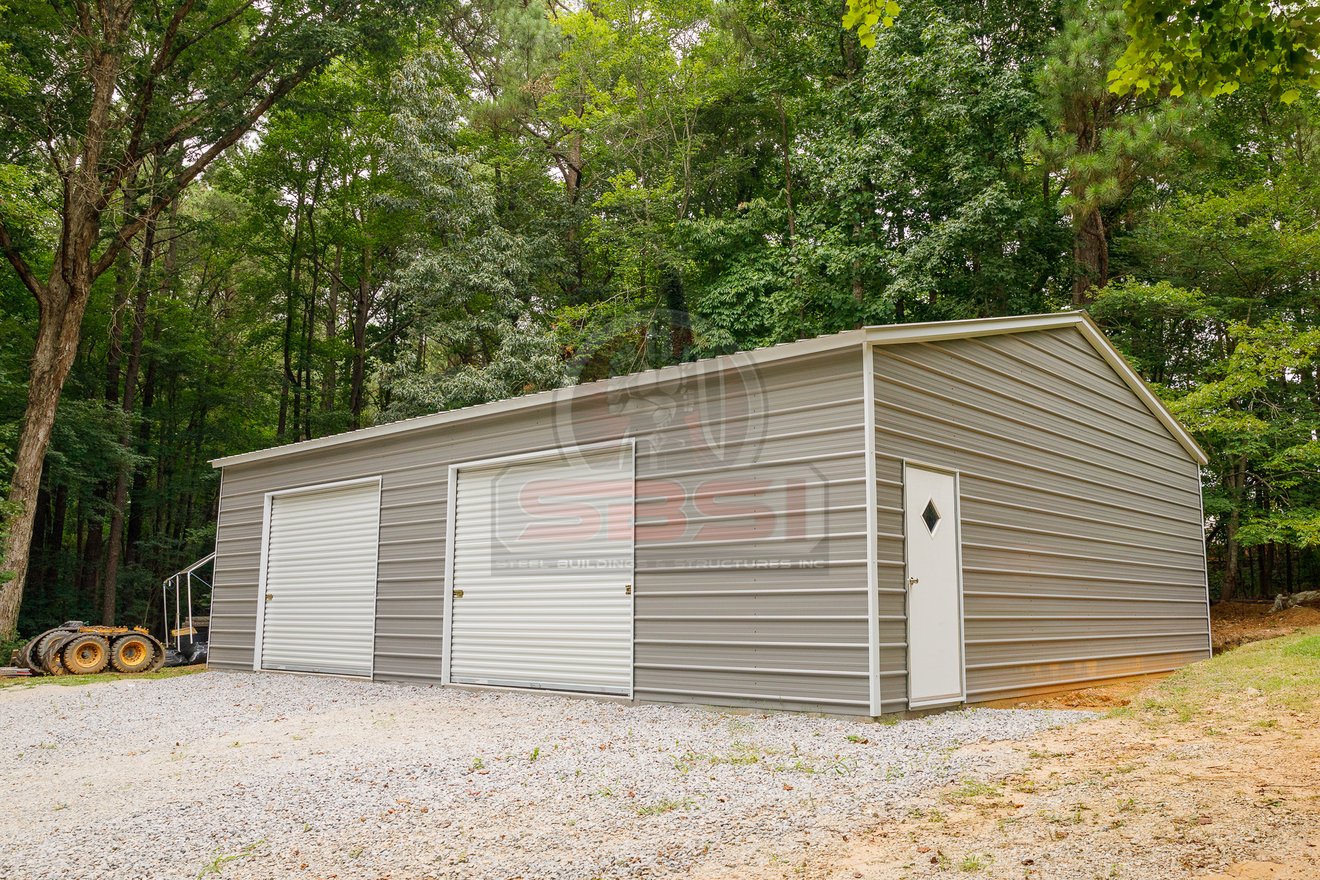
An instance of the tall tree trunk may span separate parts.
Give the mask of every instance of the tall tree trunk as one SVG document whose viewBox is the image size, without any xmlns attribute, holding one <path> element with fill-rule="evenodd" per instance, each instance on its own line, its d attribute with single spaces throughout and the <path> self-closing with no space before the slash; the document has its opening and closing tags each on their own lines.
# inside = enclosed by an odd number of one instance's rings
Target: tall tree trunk
<svg viewBox="0 0 1320 880">
<path fill-rule="evenodd" d="M 5 536 L 0 581 L 0 638 L 11 638 L 15 632 L 22 594 L 25 585 L 43 464 L 50 440 L 62 387 L 77 355 L 80 328 L 91 286 L 90 265 L 74 265 L 67 277 L 59 272 L 53 273 L 44 302 L 39 303 L 38 329 L 30 371 L 27 401 L 15 457 L 8 502 L 16 509 L 9 521 L 9 532 Z M 91 235 L 91 230 L 82 230 L 82 235 Z"/>
<path fill-rule="evenodd" d="M 61 574 L 61 560 L 68 505 L 68 486 L 59 484 L 52 494 L 52 512 L 50 528 L 50 542 L 51 554 L 47 559 L 46 569 L 42 578 L 45 584 L 52 585 L 58 582 Z"/>
<path fill-rule="evenodd" d="M 371 294 L 372 248 L 369 241 L 363 248 L 363 262 L 356 294 L 353 330 L 353 342 L 354 346 L 352 360 L 350 398 L 350 426 L 355 429 L 362 426 L 362 413 L 364 408 L 365 388 L 366 330 L 370 314 Z"/>
<path fill-rule="evenodd" d="M 336 244 L 335 249 L 334 267 L 329 279 L 329 290 L 324 325 L 325 338 L 328 343 L 333 343 L 338 333 L 338 318 L 343 249 L 342 244 Z M 330 355 L 326 360 L 326 365 L 322 375 L 322 390 L 321 409 L 325 414 L 334 411 L 337 394 L 337 365 L 338 361 L 333 344 L 328 346 Z"/>
<path fill-rule="evenodd" d="M 297 195 L 297 201 L 294 212 L 294 226 L 286 270 L 285 318 L 283 336 L 283 355 L 280 404 L 277 426 L 277 438 L 283 440 L 287 429 L 289 412 L 290 394 L 296 392 L 292 387 L 294 383 L 292 364 L 293 329 L 294 317 L 294 291 L 302 225 L 302 212 L 305 201 L 304 187 L 300 184 Z M 295 431 L 298 423 L 295 416 Z"/>
<path fill-rule="evenodd" d="M 123 349 L 123 319 L 136 274 L 132 265 L 130 248 L 124 247 L 115 261 L 114 298 L 110 321 L 105 386 L 105 399 L 112 404 L 119 402 Z M 131 221 L 136 204 L 134 178 L 124 187 L 121 223 L 125 224 Z"/>
<path fill-rule="evenodd" d="M 1097 292 L 1108 284 L 1109 276 L 1109 253 L 1108 232 L 1099 208 L 1092 208 L 1081 220 L 1074 232 L 1074 275 L 1072 291 L 1072 302 L 1075 307 L 1086 307 L 1092 303 Z"/>
<path fill-rule="evenodd" d="M 796 238 L 796 222 L 793 195 L 793 182 L 791 160 L 791 144 L 786 114 L 783 105 L 782 99 L 777 94 L 774 99 L 779 120 L 783 170 L 785 183 L 785 187 L 787 222 L 787 244 L 790 249 Z"/>
<path fill-rule="evenodd" d="M 316 306 L 320 282 L 320 259 L 313 261 L 311 279 L 308 292 L 305 298 L 305 309 L 303 315 L 303 330 L 300 341 L 299 382 L 304 397 L 302 414 L 301 439 L 312 439 L 312 416 L 314 408 L 312 373 L 312 350 L 315 334 Z"/>
<path fill-rule="evenodd" d="M 691 350 L 694 340 L 691 317 L 687 309 L 685 290 L 681 273 L 676 268 L 668 267 L 662 271 L 661 285 L 668 314 L 671 363 L 677 363 L 683 361 Z"/>
<path fill-rule="evenodd" d="M 1227 601 L 1236 597 L 1241 587 L 1240 550 L 1237 537 L 1241 522 L 1241 506 L 1244 502 L 1243 491 L 1245 484 L 1246 457 L 1240 457 L 1234 464 L 1227 481 L 1232 506 L 1225 522 L 1225 549 L 1224 574 L 1221 589 L 1221 600 Z"/>
<path fill-rule="evenodd" d="M 125 372 L 122 402 L 123 420 L 120 440 L 125 460 L 119 464 L 111 506 L 102 592 L 101 618 L 104 625 L 115 624 L 117 616 L 117 575 L 122 552 L 125 507 L 127 503 L 129 486 L 135 469 L 131 457 L 134 450 L 132 420 L 136 405 L 138 376 L 140 369 L 148 299 L 151 286 L 150 272 L 155 244 L 156 225 L 153 221 L 146 228 L 135 297 L 131 340 Z"/>
</svg>

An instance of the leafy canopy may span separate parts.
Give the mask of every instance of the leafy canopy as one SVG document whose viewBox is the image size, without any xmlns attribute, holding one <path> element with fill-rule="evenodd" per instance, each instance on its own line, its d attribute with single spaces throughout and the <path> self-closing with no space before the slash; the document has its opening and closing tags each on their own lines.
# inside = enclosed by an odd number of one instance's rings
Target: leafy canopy
<svg viewBox="0 0 1320 880">
<path fill-rule="evenodd" d="M 1265 80 L 1273 96 L 1284 103 L 1294 103 L 1306 88 L 1320 87 L 1320 4 L 1304 0 L 1281 3 L 1270 0 L 1124 0 L 1123 7 L 1129 41 L 1125 51 L 1108 75 L 1109 87 L 1115 94 L 1142 93 L 1167 87 L 1171 95 L 1196 94 L 1212 97 L 1236 91 L 1245 81 Z M 893 0 L 848 0 L 842 19 L 843 29 L 856 32 L 863 47 L 874 48 L 877 27 L 891 28 L 902 7 Z"/>
<path fill-rule="evenodd" d="M 847 30 L 856 31 L 861 44 L 868 48 L 874 47 L 876 40 L 875 27 L 880 25 L 886 28 L 892 27 L 901 10 L 900 5 L 892 0 L 847 0 L 847 7 L 843 17 L 843 27 Z"/>
<path fill-rule="evenodd" d="M 1304 87 L 1320 87 L 1320 5 L 1310 2 L 1275 2 L 1271 0 L 1124 0 L 1130 43 L 1109 76 L 1110 87 L 1115 93 L 1144 92 L 1168 85 L 1172 94 L 1197 93 L 1211 97 L 1236 91 L 1244 81 L 1259 79 L 1267 82 L 1273 96 L 1287 104 L 1298 100 Z"/>
</svg>

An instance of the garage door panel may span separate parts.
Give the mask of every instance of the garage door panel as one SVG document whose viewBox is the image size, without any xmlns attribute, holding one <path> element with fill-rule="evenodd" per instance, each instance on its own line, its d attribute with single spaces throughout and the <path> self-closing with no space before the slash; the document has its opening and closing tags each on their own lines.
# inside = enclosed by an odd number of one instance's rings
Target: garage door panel
<svg viewBox="0 0 1320 880">
<path fill-rule="evenodd" d="M 263 602 L 261 667 L 265 669 L 368 676 L 372 673 L 379 513 L 379 484 L 369 483 L 276 496 L 271 499 L 265 590 L 270 599 Z"/>
<path fill-rule="evenodd" d="M 450 679 L 455 682 L 622 694 L 630 694 L 632 673 L 633 471 L 631 446 L 492 467 L 460 469 L 455 489 L 452 580 Z"/>
</svg>

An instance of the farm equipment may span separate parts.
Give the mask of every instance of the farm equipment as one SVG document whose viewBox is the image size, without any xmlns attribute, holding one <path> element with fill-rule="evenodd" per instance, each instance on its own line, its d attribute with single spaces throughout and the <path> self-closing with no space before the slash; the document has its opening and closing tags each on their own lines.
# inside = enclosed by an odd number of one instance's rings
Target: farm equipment
<svg viewBox="0 0 1320 880">
<path fill-rule="evenodd" d="M 35 637 L 20 652 L 20 662 L 35 675 L 95 674 L 109 669 L 126 675 L 153 672 L 165 666 L 186 665 L 205 661 L 207 654 L 207 632 L 210 618 L 193 616 L 193 589 L 195 581 L 209 593 L 210 585 L 196 573 L 215 557 L 211 554 L 165 579 L 162 584 L 160 626 L 155 634 L 146 626 L 119 626 L 91 625 L 81 621 L 68 621 Z"/>
</svg>

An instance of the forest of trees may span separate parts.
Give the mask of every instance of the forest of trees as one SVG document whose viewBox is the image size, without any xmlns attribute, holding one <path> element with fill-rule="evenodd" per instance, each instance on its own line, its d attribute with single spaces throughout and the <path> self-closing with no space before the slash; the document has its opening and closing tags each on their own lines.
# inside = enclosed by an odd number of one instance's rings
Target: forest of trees
<svg viewBox="0 0 1320 880">
<path fill-rule="evenodd" d="M 840 0 L 468 0 L 445 3 L 266 4 L 225 0 L 177 14 L 125 2 L 130 85 L 108 90 L 109 160 L 86 154 L 87 135 L 65 117 L 95 118 L 97 82 L 78 66 L 82 4 L 2 2 L 0 20 L 0 303 L 0 483 L 17 478 L 23 415 L 32 406 L 34 360 L 56 308 L 85 304 L 75 335 L 38 485 L 19 630 L 25 634 L 70 618 L 139 620 L 159 579 L 214 546 L 215 457 L 659 365 L 873 324 L 1087 308 L 1208 450 L 1205 503 L 1214 595 L 1265 595 L 1315 586 L 1320 570 L 1320 108 L 1315 92 L 1266 75 L 1201 90 L 1167 85 L 1113 90 L 1111 73 L 1131 44 L 1119 0 L 905 0 L 897 17 L 859 39 Z M 100 218 L 84 304 L 54 284 L 78 242 L 70 216 L 80 197 Z M 40 99 L 85 78 L 85 96 L 60 104 Z"/>
</svg>

